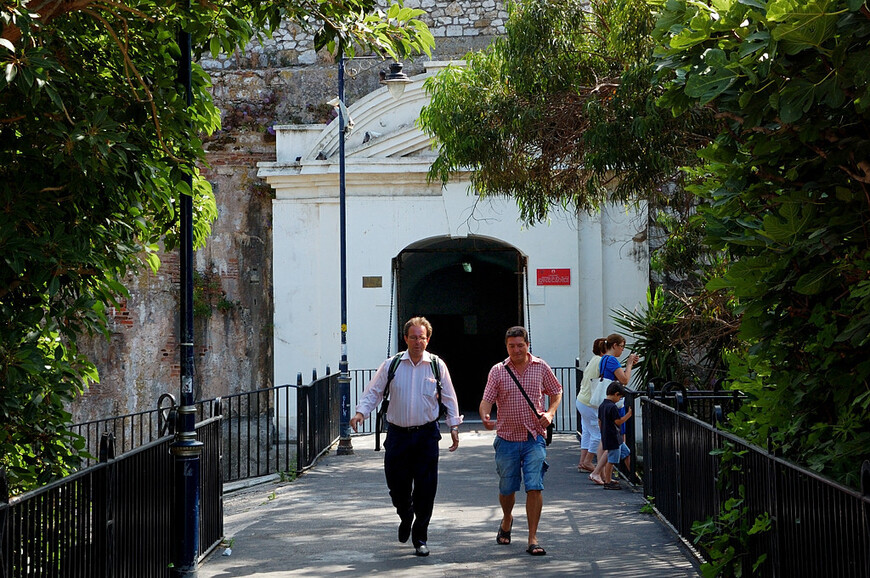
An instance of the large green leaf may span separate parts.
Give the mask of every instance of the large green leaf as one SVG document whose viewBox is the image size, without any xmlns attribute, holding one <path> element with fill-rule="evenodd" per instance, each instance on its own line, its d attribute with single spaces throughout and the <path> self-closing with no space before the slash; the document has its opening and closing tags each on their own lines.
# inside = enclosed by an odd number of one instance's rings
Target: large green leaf
<svg viewBox="0 0 870 578">
<path fill-rule="evenodd" d="M 763 235 L 778 243 L 789 245 L 795 242 L 804 231 L 807 224 L 814 213 L 812 206 L 805 207 L 798 199 L 791 201 L 787 201 L 779 207 L 778 215 L 766 215 L 763 220 L 763 226 L 758 232 Z"/>
<path fill-rule="evenodd" d="M 794 288 L 796 292 L 806 295 L 812 295 L 817 294 L 823 290 L 827 284 L 831 283 L 836 272 L 836 267 L 826 266 L 819 266 L 812 271 L 801 276 L 797 281 Z"/>
<path fill-rule="evenodd" d="M 787 54 L 795 54 L 803 50 L 821 46 L 836 33 L 837 15 L 828 12 L 828 8 L 835 3 L 830 0 L 772 0 L 768 6 L 767 16 L 770 21 L 778 23 L 772 30 L 773 38 L 779 41 Z"/>
<path fill-rule="evenodd" d="M 735 71 L 730 68 L 724 52 L 719 49 L 710 49 L 703 54 L 704 68 L 698 73 L 693 72 L 687 79 L 685 92 L 691 97 L 699 99 L 701 105 L 706 104 L 719 96 L 733 84 L 738 76 Z"/>
</svg>

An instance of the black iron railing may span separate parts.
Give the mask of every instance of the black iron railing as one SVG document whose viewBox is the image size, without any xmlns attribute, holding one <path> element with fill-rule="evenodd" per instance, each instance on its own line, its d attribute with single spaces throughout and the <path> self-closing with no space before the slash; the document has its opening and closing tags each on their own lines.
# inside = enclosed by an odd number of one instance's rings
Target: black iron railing
<svg viewBox="0 0 870 578">
<path fill-rule="evenodd" d="M 217 398 L 222 407 L 224 418 L 222 429 L 223 463 L 224 481 L 229 482 L 284 472 L 291 472 L 295 467 L 296 442 L 287 433 L 290 429 L 289 396 L 294 395 L 293 386 L 286 385 Z"/>
<path fill-rule="evenodd" d="M 0 495 L 0 570 L 3 576 L 26 577 L 46 576 L 95 577 L 112 576 L 165 577 L 171 560 L 172 496 L 172 457 L 168 450 L 173 436 L 164 436 L 114 458 L 114 436 L 108 432 L 101 440 L 100 463 L 41 488 L 12 498 Z M 209 474 L 202 476 L 200 550 L 203 558 L 223 537 L 222 497 L 215 487 L 220 487 L 220 445 L 213 442 L 219 434 L 220 416 L 197 424 L 198 437 L 204 442 L 202 458 L 203 470 Z"/>
<path fill-rule="evenodd" d="M 577 393 L 577 388 L 582 376 L 582 371 L 579 366 L 579 360 L 575 360 L 575 367 L 554 367 L 552 368 L 557 378 L 563 387 L 562 401 L 556 413 L 554 421 L 555 427 L 555 431 L 559 433 L 567 433 L 577 431 L 579 427 L 579 422 L 575 405 L 575 401 Z"/>
<path fill-rule="evenodd" d="M 338 372 L 318 379 L 315 372 L 311 385 L 303 385 L 299 374 L 297 386 L 297 413 L 298 419 L 297 472 L 312 465 L 318 457 L 339 438 L 339 422 L 340 418 Z"/>
<path fill-rule="evenodd" d="M 303 384 L 299 373 L 296 385 L 285 385 L 218 398 L 213 402 L 220 403 L 224 414 L 223 433 L 223 461 L 224 481 L 229 482 L 275 474 L 290 476 L 310 466 L 316 458 L 331 446 L 339 437 L 338 374 L 330 374 L 327 367 L 327 375 L 319 379 L 314 371 L 311 384 Z"/>
<path fill-rule="evenodd" d="M 70 430 L 84 438 L 86 452 L 81 467 L 88 467 L 98 462 L 97 450 L 104 434 L 109 433 L 114 437 L 116 455 L 120 455 L 161 438 L 171 431 L 174 426 L 174 397 L 169 394 L 163 394 L 158 401 L 159 408 L 70 425 Z M 214 400 L 196 402 L 197 422 L 215 416 Z"/>
<path fill-rule="evenodd" d="M 312 382 L 304 385 L 300 373 L 296 385 L 284 385 L 196 402 L 198 420 L 220 417 L 219 441 L 223 457 L 219 464 L 222 469 L 221 482 L 231 482 L 275 474 L 289 476 L 309 465 L 339 437 L 337 373 L 319 379 L 314 371 Z M 96 456 L 100 435 L 111 432 L 120 442 L 116 447 L 119 455 L 156 440 L 171 430 L 174 408 L 171 402 L 163 408 L 77 424 L 70 427 L 85 438 L 85 451 L 91 456 Z M 96 463 L 96 457 L 85 458 L 84 467 Z M 203 479 L 207 475 L 204 462 Z"/>
<path fill-rule="evenodd" d="M 364 391 L 368 384 L 374 376 L 376 369 L 361 369 L 350 371 L 351 377 L 351 415 L 353 415 L 355 408 L 362 396 Z M 375 430 L 376 412 L 373 412 L 358 428 L 357 433 L 373 433 Z"/>
<path fill-rule="evenodd" d="M 658 510 L 686 540 L 693 541 L 692 524 L 724 513 L 727 499 L 738 497 L 742 487 L 744 512 L 740 514 L 750 520 L 766 513 L 771 517 L 770 530 L 750 536 L 748 546 L 740 558 L 745 576 L 823 576 L 870 577 L 870 498 L 775 456 L 756 446 L 657 400 L 642 399 L 644 439 L 644 489 Z M 730 479 L 719 481 L 721 456 L 718 451 L 727 446 L 731 448 Z M 767 559 L 753 572 L 752 565 L 763 553 Z M 703 546 L 699 544 L 702 553 L 708 555 Z"/>
<path fill-rule="evenodd" d="M 107 433 L 111 433 L 115 441 L 116 450 L 119 455 L 152 442 L 162 437 L 167 432 L 159 433 L 163 425 L 160 411 L 156 409 L 147 411 L 72 425 L 69 429 L 83 437 L 89 454 L 83 461 L 83 467 L 87 467 L 99 462 L 96 450 L 99 446 L 102 436 Z"/>
<path fill-rule="evenodd" d="M 672 408 L 693 416 L 709 424 L 714 424 L 718 420 L 722 420 L 723 416 L 738 410 L 747 396 L 738 390 L 692 390 L 679 383 L 671 381 L 663 383 L 660 387 L 655 382 L 648 385 L 646 395 L 658 400 Z"/>
<path fill-rule="evenodd" d="M 223 480 L 221 463 L 222 459 L 221 441 L 222 435 L 222 416 L 218 414 L 197 425 L 197 437 L 204 445 L 204 450 L 201 456 L 200 497 L 201 502 L 200 535 L 200 560 L 204 559 L 209 552 L 218 546 L 224 537 L 223 518 Z M 220 409 L 219 405 L 216 410 Z"/>
</svg>

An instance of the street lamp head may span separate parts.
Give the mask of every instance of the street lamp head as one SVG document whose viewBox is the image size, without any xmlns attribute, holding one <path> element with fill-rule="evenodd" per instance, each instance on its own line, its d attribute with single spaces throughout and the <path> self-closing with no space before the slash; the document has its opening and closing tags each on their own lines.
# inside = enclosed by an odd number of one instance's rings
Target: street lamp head
<svg viewBox="0 0 870 578">
<path fill-rule="evenodd" d="M 381 83 L 386 84 L 393 98 L 397 100 L 402 96 L 406 85 L 413 81 L 402 71 L 403 67 L 401 62 L 395 61 L 390 64 L 389 71 L 382 73 Z"/>
</svg>

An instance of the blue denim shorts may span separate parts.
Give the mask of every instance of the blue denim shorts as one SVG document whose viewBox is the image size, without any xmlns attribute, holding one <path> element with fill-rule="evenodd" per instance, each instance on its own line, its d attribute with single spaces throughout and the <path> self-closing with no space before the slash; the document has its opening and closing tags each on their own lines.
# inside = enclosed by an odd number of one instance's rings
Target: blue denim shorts
<svg viewBox="0 0 870 578">
<path fill-rule="evenodd" d="M 495 449 L 497 472 L 499 476 L 499 494 L 504 495 L 510 495 L 518 491 L 522 479 L 526 492 L 543 489 L 543 477 L 548 467 L 546 460 L 546 447 L 545 438 L 539 435 L 535 440 L 530 433 L 528 439 L 522 442 L 516 442 L 508 441 L 496 436 L 493 445 Z"/>
<path fill-rule="evenodd" d="M 613 464 L 617 464 L 623 460 L 630 455 L 630 450 L 626 444 L 622 443 L 618 449 L 613 450 L 609 450 L 607 456 L 608 462 Z"/>
</svg>

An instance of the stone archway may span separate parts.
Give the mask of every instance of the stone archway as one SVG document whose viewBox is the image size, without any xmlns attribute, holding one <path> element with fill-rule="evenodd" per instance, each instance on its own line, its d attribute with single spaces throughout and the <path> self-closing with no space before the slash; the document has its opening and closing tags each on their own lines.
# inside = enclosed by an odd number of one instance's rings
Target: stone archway
<svg viewBox="0 0 870 578">
<path fill-rule="evenodd" d="M 433 337 L 428 349 L 443 358 L 447 363 L 456 387 L 461 409 L 468 417 L 475 418 L 489 370 L 495 364 L 506 357 L 503 339 L 506 328 L 523 323 L 526 259 L 516 248 L 495 239 L 474 236 L 455 238 L 445 236 L 423 240 L 406 247 L 394 260 L 396 275 L 397 335 L 401 336 L 401 328 L 408 318 L 418 315 L 426 316 L 433 325 Z M 399 338 L 399 350 L 405 346 Z"/>
</svg>

